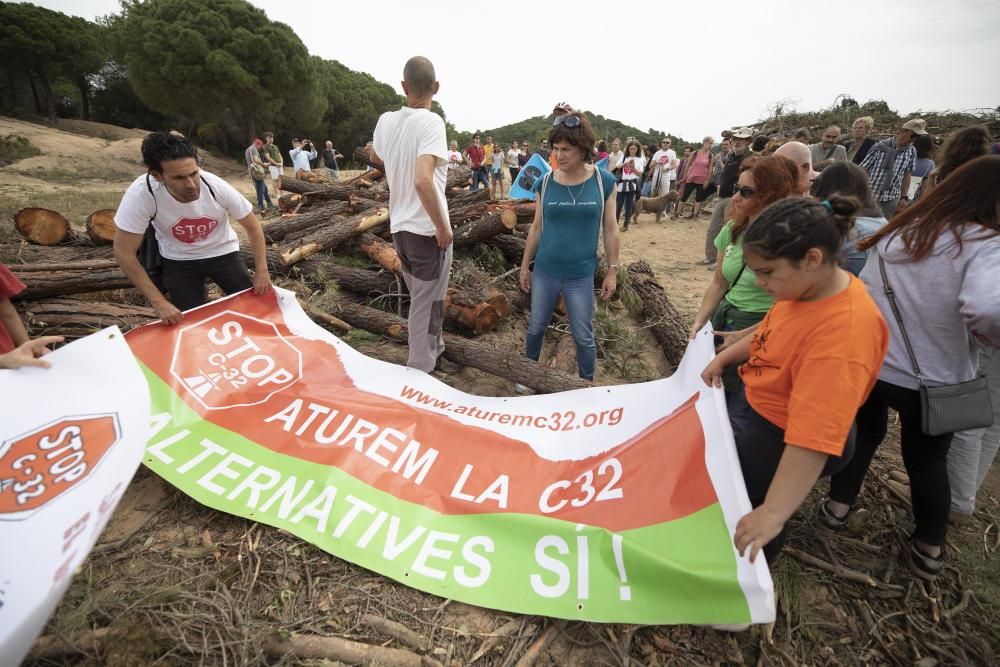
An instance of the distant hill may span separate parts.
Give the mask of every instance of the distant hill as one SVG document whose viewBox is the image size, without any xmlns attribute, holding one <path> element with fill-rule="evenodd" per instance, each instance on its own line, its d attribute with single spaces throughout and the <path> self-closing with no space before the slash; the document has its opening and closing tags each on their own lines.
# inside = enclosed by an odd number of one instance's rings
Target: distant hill
<svg viewBox="0 0 1000 667">
<path fill-rule="evenodd" d="M 641 130 L 618 121 L 585 111 L 584 114 L 590 122 L 599 140 L 604 139 L 610 144 L 613 138 L 619 138 L 624 142 L 627 137 L 634 137 L 644 145 L 652 144 L 657 145 L 663 136 L 671 137 L 674 149 L 693 144 L 678 137 L 652 128 Z M 521 142 L 527 140 L 536 148 L 540 140 L 546 137 L 552 126 L 552 115 L 532 117 L 519 122 L 495 128 L 481 128 L 477 130 L 484 138 L 487 133 L 491 133 L 497 143 L 508 145 L 513 141 Z M 474 132 L 458 132 L 448 138 L 457 140 L 460 147 L 468 146 Z"/>
</svg>

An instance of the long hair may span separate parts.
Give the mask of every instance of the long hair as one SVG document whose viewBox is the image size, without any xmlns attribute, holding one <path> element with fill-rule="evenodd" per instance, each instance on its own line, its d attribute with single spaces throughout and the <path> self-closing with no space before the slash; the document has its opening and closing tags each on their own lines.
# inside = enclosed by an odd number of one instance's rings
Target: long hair
<svg viewBox="0 0 1000 667">
<path fill-rule="evenodd" d="M 981 126 L 971 126 L 955 131 L 949 136 L 941 150 L 941 164 L 938 170 L 938 181 L 941 181 L 963 164 L 978 157 L 989 154 L 989 136 L 987 130 Z"/>
<path fill-rule="evenodd" d="M 858 244 L 858 250 L 867 250 L 882 239 L 895 234 L 900 236 L 907 254 L 915 261 L 922 260 L 931 254 L 939 237 L 950 231 L 957 245 L 957 252 L 961 253 L 963 227 L 969 223 L 977 223 L 984 228 L 977 238 L 982 239 L 1000 235 L 1000 175 L 1000 156 L 982 156 L 962 165 L 931 192 L 893 218 L 891 222 L 876 233 Z"/>
<path fill-rule="evenodd" d="M 778 200 L 794 195 L 798 179 L 798 167 L 789 159 L 783 156 L 771 156 L 759 158 L 752 156 L 744 159 L 741 168 L 741 172 L 750 170 L 754 180 L 754 194 L 741 209 L 732 227 L 732 236 L 734 240 L 746 229 L 750 219 Z"/>
</svg>

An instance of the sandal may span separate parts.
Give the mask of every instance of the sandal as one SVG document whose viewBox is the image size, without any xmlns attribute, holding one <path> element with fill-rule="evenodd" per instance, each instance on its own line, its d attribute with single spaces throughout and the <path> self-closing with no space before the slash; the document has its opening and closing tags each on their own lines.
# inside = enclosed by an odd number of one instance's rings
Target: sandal
<svg viewBox="0 0 1000 667">
<path fill-rule="evenodd" d="M 940 555 L 936 557 L 932 556 L 921 550 L 917 544 L 914 534 L 909 537 L 908 563 L 912 571 L 919 577 L 927 581 L 934 581 L 943 568 L 944 562 L 944 549 L 943 547 Z"/>
<path fill-rule="evenodd" d="M 840 531 L 845 529 L 848 523 L 847 514 L 843 517 L 837 517 L 828 509 L 827 504 L 830 498 L 824 498 L 817 507 L 817 520 L 825 527 L 834 531 Z"/>
</svg>

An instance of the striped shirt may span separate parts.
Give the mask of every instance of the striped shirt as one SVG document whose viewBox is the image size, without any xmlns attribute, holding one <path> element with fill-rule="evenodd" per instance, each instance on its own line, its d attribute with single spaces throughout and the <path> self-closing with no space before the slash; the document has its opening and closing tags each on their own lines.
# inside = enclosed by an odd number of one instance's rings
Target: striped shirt
<svg viewBox="0 0 1000 667">
<path fill-rule="evenodd" d="M 902 149 L 896 149 L 894 137 L 880 142 L 870 149 L 860 166 L 868 171 L 870 184 L 872 192 L 878 201 L 892 201 L 900 198 L 903 177 L 914 170 L 917 154 L 915 148 L 912 144 Z M 892 175 L 892 179 L 886 190 L 882 191 L 888 166 L 885 159 L 887 150 L 896 150 L 895 163 Z"/>
</svg>

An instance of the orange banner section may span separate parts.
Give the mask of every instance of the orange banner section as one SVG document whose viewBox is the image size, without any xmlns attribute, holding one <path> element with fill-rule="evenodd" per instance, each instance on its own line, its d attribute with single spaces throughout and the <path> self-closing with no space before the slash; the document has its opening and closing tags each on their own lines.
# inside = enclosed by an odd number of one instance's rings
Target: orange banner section
<svg viewBox="0 0 1000 667">
<path fill-rule="evenodd" d="M 617 444 L 598 456 L 572 461 L 553 461 L 541 458 L 525 443 L 479 426 L 470 426 L 406 402 L 356 389 L 333 345 L 291 334 L 273 295 L 259 297 L 247 293 L 187 314 L 179 326 L 151 325 L 129 335 L 127 339 L 136 355 L 206 420 L 283 454 L 336 467 L 376 488 L 444 514 L 511 512 L 548 516 L 621 531 L 681 518 L 718 501 L 706 468 L 704 434 L 695 406 L 697 395 L 632 438 Z M 400 372 L 400 387 L 414 376 Z M 666 503 L 649 503 L 651 497 L 667 498 Z M 474 405 L 477 397 L 467 394 L 465 403 Z"/>
</svg>

